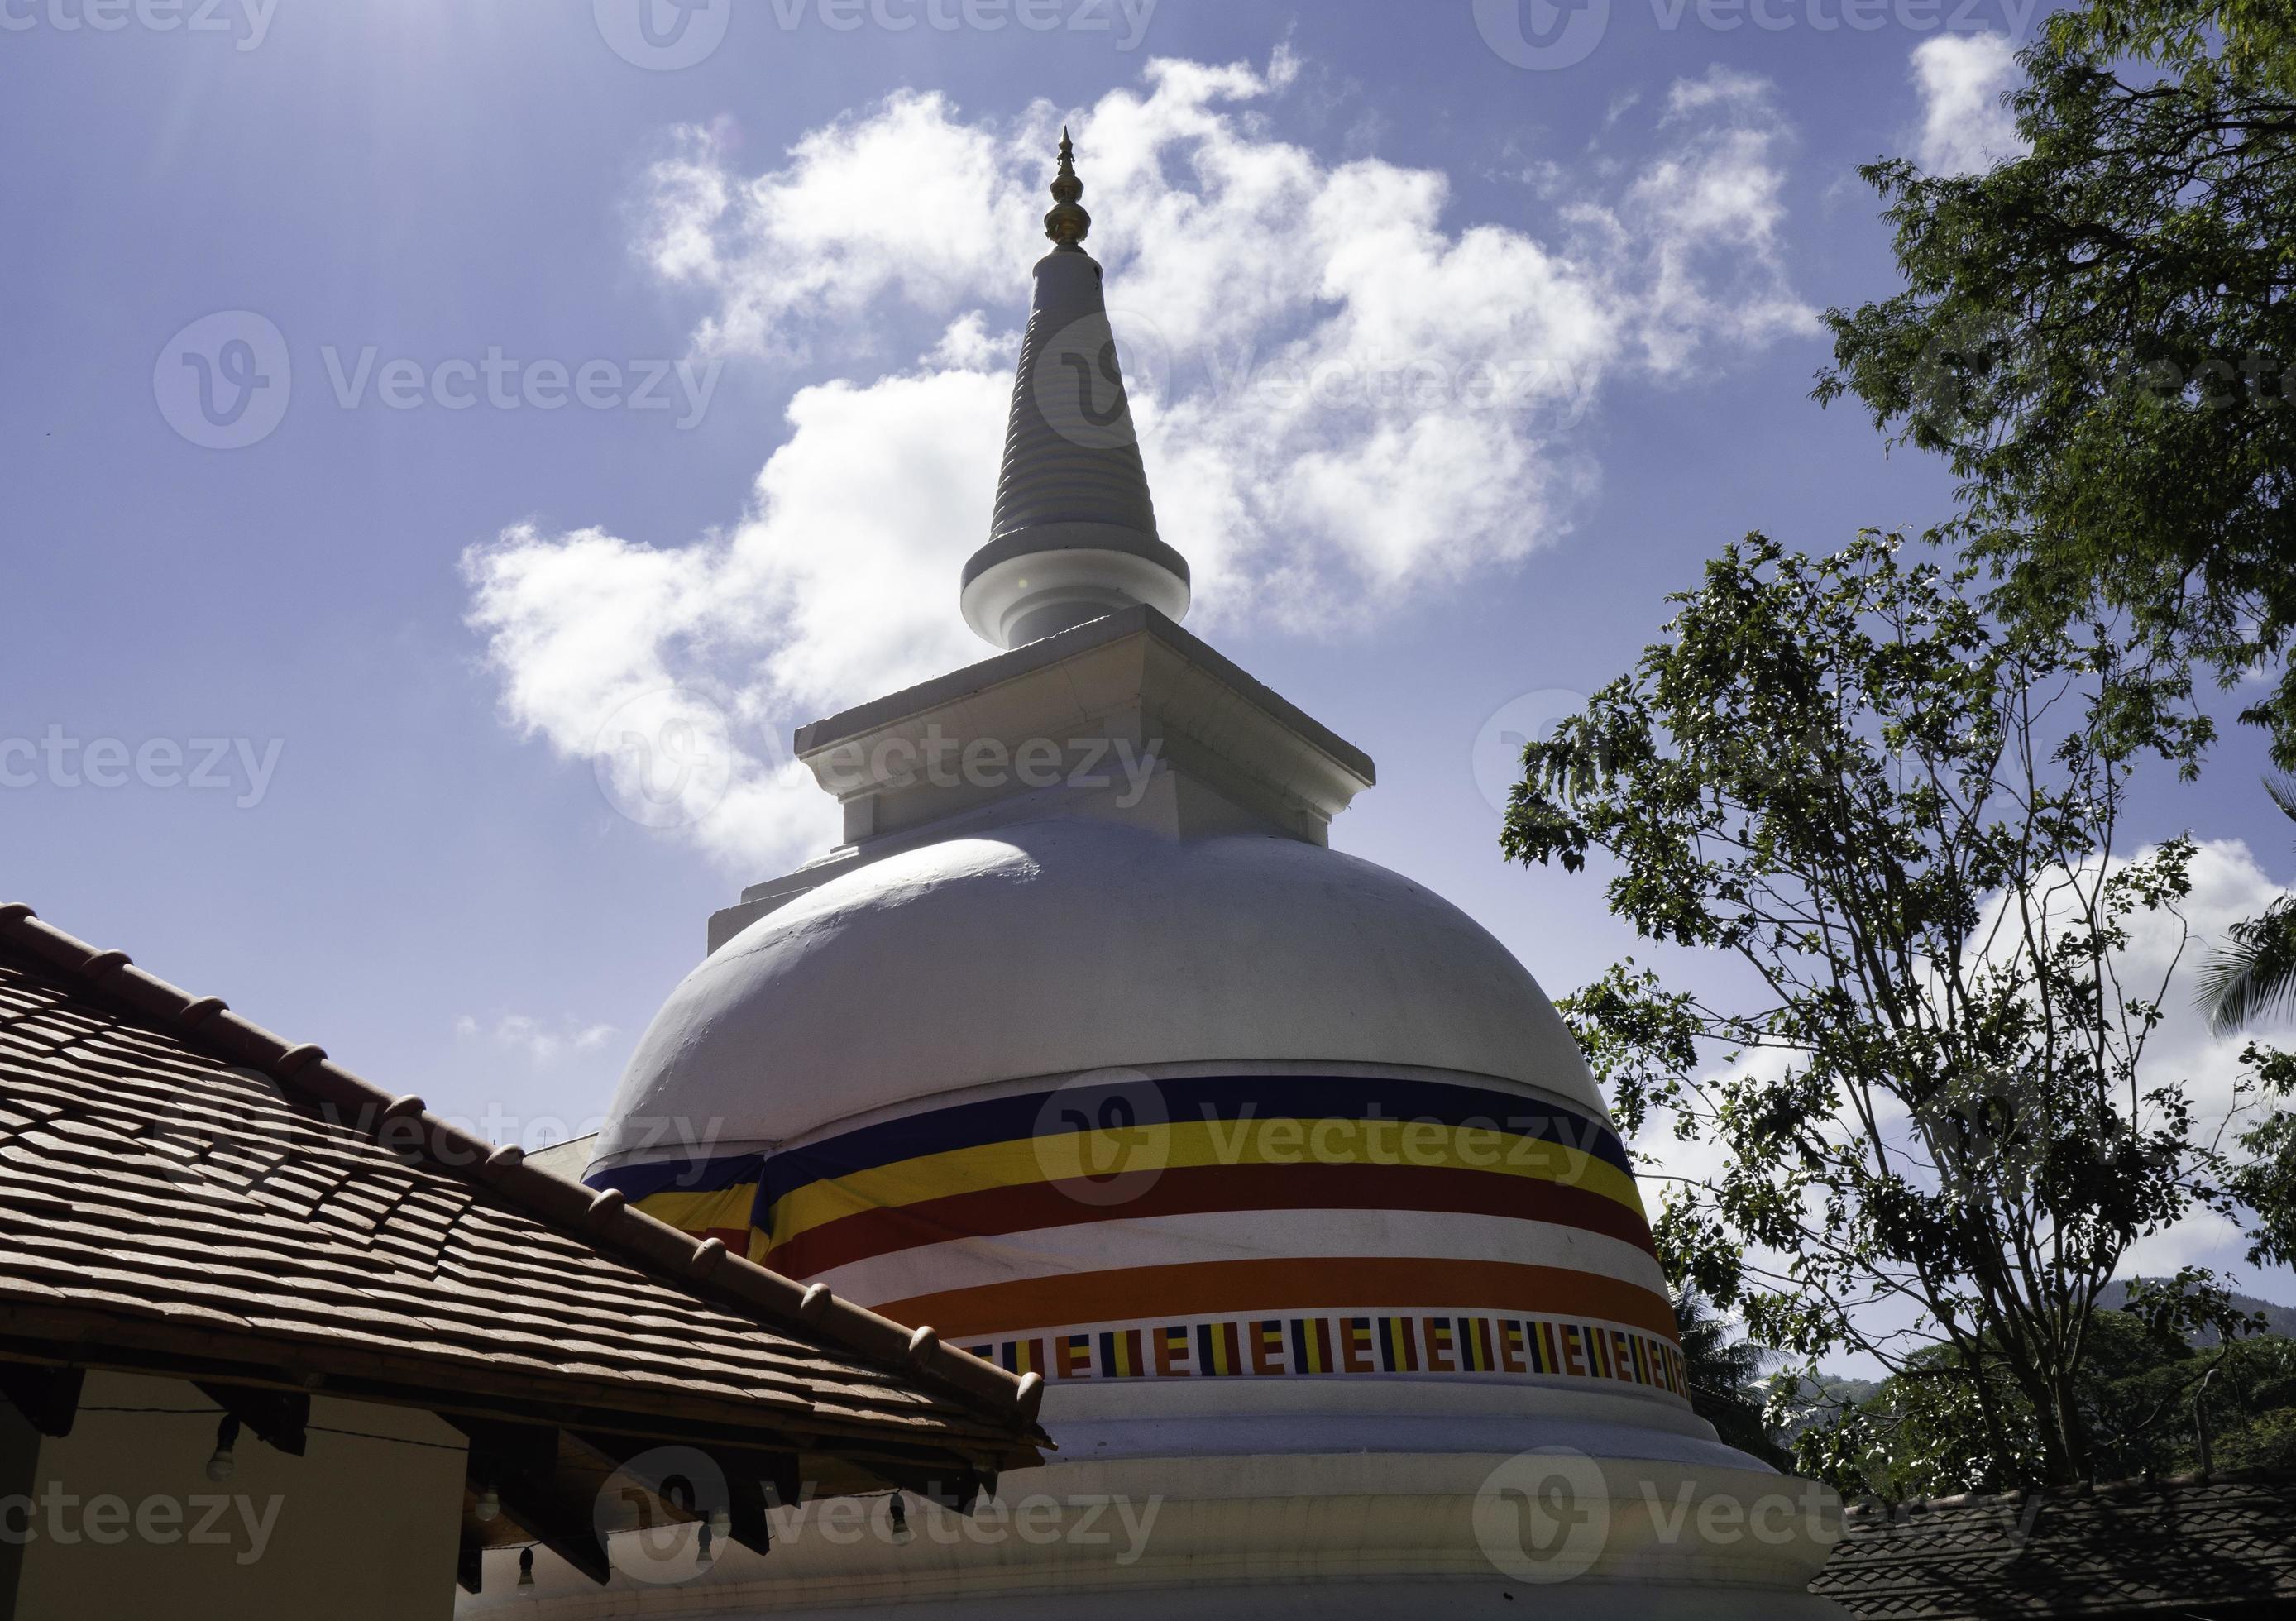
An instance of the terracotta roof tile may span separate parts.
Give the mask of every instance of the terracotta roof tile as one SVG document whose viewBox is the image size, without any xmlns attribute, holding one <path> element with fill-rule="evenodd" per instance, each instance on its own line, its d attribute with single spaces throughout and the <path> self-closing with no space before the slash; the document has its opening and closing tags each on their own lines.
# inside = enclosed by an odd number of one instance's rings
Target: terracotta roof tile
<svg viewBox="0 0 2296 1621">
<path fill-rule="evenodd" d="M 1006 1468 L 1033 1459 L 1041 1380 L 1019 1381 L 964 1352 L 939 1347 L 911 1363 L 909 1329 L 832 1299 L 806 1300 L 798 1285 L 499 1151 L 366 1084 L 311 1048 L 298 1048 L 40 923 L 22 906 L 0 907 L 0 1348 L 135 1344 L 163 1329 L 233 1337 L 252 1362 L 314 1370 L 419 1357 L 442 1393 L 471 1386 L 596 1412 L 634 1401 L 694 1420 L 791 1435 L 820 1445 L 890 1438 Z"/>
<path fill-rule="evenodd" d="M 2241 1616 L 2296 1613 L 2296 1478 L 2259 1475 L 2199 1481 L 2127 1484 L 2081 1494 L 1948 1500 L 1926 1504 L 1859 1507 L 1847 1516 L 1846 1536 L 1811 1589 L 1866 1621 L 1984 1621 L 2010 1617 Z"/>
</svg>

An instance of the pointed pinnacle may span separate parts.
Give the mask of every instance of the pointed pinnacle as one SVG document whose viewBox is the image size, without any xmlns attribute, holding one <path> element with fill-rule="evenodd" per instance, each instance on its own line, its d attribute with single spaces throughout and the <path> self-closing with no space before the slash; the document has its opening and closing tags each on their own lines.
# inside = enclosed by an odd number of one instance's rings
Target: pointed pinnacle
<svg viewBox="0 0 2296 1621">
<path fill-rule="evenodd" d="M 1050 188 L 1056 205 L 1045 217 L 1046 233 L 1060 251 L 1080 252 L 1092 222 L 1090 214 L 1079 205 L 1085 189 L 1074 168 L 1072 142 L 1064 125 L 1059 155 L 1059 170 Z"/>
</svg>

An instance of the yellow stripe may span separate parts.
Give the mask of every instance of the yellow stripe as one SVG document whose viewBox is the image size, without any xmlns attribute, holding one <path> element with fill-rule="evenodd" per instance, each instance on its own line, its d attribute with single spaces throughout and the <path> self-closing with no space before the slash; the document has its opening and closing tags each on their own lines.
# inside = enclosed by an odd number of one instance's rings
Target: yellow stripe
<svg viewBox="0 0 2296 1621">
<path fill-rule="evenodd" d="M 962 1193 L 1045 1182 L 1073 1173 L 1074 1139 L 1056 1136 L 1018 1140 L 920 1157 L 807 1185 L 779 1200 L 771 1215 L 771 1248 L 840 1217 Z M 1487 1126 L 1455 1127 L 1387 1122 L 1379 1158 L 1348 1158 L 1341 1163 L 1405 1164 L 1429 1168 L 1472 1169 L 1582 1187 L 1647 1216 L 1633 1179 L 1609 1162 L 1573 1148 L 1499 1132 Z M 1271 1145 L 1267 1119 L 1250 1122 L 1200 1122 L 1143 1128 L 1128 1159 L 1114 1169 L 1136 1176 L 1163 1168 L 1314 1163 L 1313 1151 L 1288 1132 Z M 1363 1142 L 1359 1134 L 1341 1137 L 1353 1150 Z M 1312 1134 L 1314 1122 L 1300 1123 Z"/>
<path fill-rule="evenodd" d="M 758 1191 L 755 1183 L 702 1192 L 660 1191 L 638 1201 L 636 1208 L 685 1232 L 700 1232 L 713 1230 L 748 1230 Z"/>
</svg>

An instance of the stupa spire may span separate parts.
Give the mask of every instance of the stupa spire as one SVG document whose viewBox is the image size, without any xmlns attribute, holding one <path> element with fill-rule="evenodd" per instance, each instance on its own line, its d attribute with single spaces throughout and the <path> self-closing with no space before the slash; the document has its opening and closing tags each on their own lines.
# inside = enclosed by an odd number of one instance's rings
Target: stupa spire
<svg viewBox="0 0 2296 1621">
<path fill-rule="evenodd" d="M 1064 128 L 1046 230 L 1056 247 L 1035 266 L 1035 296 L 1023 342 L 989 542 L 964 568 L 962 603 L 968 624 L 990 643 L 1009 649 L 1136 604 L 1147 603 L 1177 620 L 1191 602 L 1185 559 L 1160 537 L 1129 401 L 1104 299 L 1102 267 L 1082 247 L 1093 220 L 1079 202 L 1085 188 L 1075 169 L 1073 143 Z"/>
</svg>

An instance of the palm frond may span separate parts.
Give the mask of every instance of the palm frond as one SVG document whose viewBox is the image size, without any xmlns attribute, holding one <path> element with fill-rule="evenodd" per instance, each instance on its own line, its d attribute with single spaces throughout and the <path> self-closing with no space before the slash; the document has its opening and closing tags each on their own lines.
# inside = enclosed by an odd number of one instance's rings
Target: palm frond
<svg viewBox="0 0 2296 1621">
<path fill-rule="evenodd" d="M 2200 973 L 2197 994 L 2217 1035 L 2230 1035 L 2248 1024 L 2279 1012 L 2296 1010 L 2296 899 L 2283 896 L 2259 917 L 2236 924 L 2231 929 L 2232 944 L 2212 956 Z"/>
<path fill-rule="evenodd" d="M 2210 957 L 2199 974 L 2196 1001 L 2208 1012 L 2214 1033 L 2227 1036 L 2254 1020 L 2296 1008 L 2296 897 L 2284 896 L 2272 904 L 2262 915 L 2231 926 L 2231 944 Z M 2285 816 L 2296 823 L 2296 779 L 2281 776 L 2264 779 L 2265 791 Z"/>
<path fill-rule="evenodd" d="M 2296 779 L 2283 776 L 2265 779 L 2266 790 L 2282 812 L 2292 821 L 2296 821 Z"/>
</svg>

